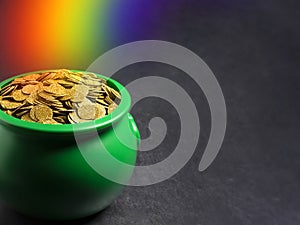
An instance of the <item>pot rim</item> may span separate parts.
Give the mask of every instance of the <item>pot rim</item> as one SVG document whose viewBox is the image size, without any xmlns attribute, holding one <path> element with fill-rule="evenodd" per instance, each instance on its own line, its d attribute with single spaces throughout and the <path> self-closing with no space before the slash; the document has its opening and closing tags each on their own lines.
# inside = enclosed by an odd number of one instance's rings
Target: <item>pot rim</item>
<svg viewBox="0 0 300 225">
<path fill-rule="evenodd" d="M 24 121 L 15 117 L 11 116 L 0 110 L 0 123 L 7 126 L 19 128 L 34 131 L 50 133 L 65 134 L 77 132 L 86 132 L 91 131 L 97 129 L 97 130 L 105 128 L 111 125 L 116 122 L 126 114 L 128 113 L 130 108 L 131 102 L 131 98 L 129 93 L 124 86 L 115 80 L 105 76 L 92 72 L 90 72 L 97 76 L 106 80 L 109 86 L 111 86 L 119 91 L 122 97 L 120 103 L 116 109 L 111 113 L 103 117 L 93 121 L 80 123 L 76 124 L 57 124 L 59 125 L 51 124 L 44 124 L 26 121 Z M 5 80 L 0 83 L 0 88 L 6 86 L 16 78 L 24 76 L 31 74 L 52 71 L 54 70 L 40 70 L 21 74 L 16 76 L 11 77 Z M 75 72 L 87 72 L 89 71 L 75 70 L 69 70 Z"/>
</svg>

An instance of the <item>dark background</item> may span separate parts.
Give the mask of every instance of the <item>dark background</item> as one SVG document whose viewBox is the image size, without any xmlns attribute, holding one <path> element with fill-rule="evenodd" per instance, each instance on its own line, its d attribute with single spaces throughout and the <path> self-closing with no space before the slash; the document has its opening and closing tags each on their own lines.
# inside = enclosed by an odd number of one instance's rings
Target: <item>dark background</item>
<svg viewBox="0 0 300 225">
<path fill-rule="evenodd" d="M 26 218 L 0 205 L 0 223 L 7 225 L 80 225 L 163 224 L 244 225 L 300 225 L 300 150 L 300 108 L 299 104 L 300 92 L 299 78 L 300 38 L 299 1 L 282 0 L 226 1 L 210 1 L 188 0 L 179 10 L 175 17 L 169 16 L 154 38 L 178 43 L 194 51 L 210 66 L 217 78 L 225 96 L 228 114 L 228 123 L 226 136 L 220 152 L 213 164 L 202 174 L 197 169 L 209 136 L 210 128 L 210 113 L 205 97 L 197 85 L 184 73 L 172 67 L 155 63 L 145 63 L 131 66 L 122 70 L 113 77 L 125 84 L 141 76 L 155 75 L 167 77 L 182 85 L 193 99 L 200 113 L 201 131 L 200 141 L 196 152 L 191 160 L 181 171 L 170 179 L 162 183 L 146 187 L 127 187 L 122 194 L 109 208 L 94 216 L 78 221 L 53 223 Z M 168 103 L 157 99 L 147 98 L 135 106 L 132 110 L 144 138 L 150 133 L 146 127 L 150 119 L 155 116 L 160 116 L 165 119 L 168 126 L 168 134 L 161 146 L 150 152 L 139 154 L 138 165 L 154 164 L 168 156 L 178 141 L 180 125 L 177 113 Z M 172 11 L 171 2 L 160 6 Z"/>
</svg>

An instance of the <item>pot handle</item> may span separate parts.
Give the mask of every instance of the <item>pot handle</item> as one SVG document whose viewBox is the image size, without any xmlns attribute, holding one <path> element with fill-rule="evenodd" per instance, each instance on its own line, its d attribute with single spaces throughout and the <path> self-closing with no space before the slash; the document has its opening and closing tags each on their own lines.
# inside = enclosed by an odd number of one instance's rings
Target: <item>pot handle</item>
<svg viewBox="0 0 300 225">
<path fill-rule="evenodd" d="M 131 130 L 137 139 L 138 143 L 139 145 L 140 143 L 140 133 L 137 126 L 135 121 L 133 117 L 129 112 L 128 115 L 129 125 Z"/>
</svg>

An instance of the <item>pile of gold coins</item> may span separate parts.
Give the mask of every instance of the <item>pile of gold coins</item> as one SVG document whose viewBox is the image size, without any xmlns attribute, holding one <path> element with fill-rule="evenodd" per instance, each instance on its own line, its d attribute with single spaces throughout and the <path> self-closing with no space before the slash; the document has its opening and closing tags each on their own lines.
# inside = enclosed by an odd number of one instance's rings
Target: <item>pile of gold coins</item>
<svg viewBox="0 0 300 225">
<path fill-rule="evenodd" d="M 116 109 L 121 99 L 120 93 L 107 85 L 106 80 L 98 77 L 95 74 L 87 72 L 74 72 L 63 69 L 61 70 L 56 70 L 27 75 L 14 80 L 8 85 L 4 87 L 0 90 L 0 109 L 8 114 L 25 121 L 36 122 L 46 124 L 71 124 L 91 121 L 102 117 L 110 113 Z"/>
</svg>

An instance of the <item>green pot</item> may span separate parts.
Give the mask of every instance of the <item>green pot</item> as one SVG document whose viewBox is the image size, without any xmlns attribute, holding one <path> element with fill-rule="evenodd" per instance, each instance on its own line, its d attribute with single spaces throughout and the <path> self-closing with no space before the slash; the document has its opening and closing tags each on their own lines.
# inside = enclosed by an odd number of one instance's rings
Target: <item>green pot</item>
<svg viewBox="0 0 300 225">
<path fill-rule="evenodd" d="M 129 93 L 121 84 L 112 79 L 99 75 L 98 76 L 107 80 L 108 85 L 120 91 L 123 99 L 117 109 L 110 114 L 95 121 L 77 124 L 51 125 L 28 122 L 10 116 L 0 110 L 0 135 L 1 139 L 0 152 L 0 197 L 8 205 L 20 213 L 33 217 L 56 220 L 68 220 L 82 218 L 97 213 L 109 205 L 120 193 L 124 185 L 116 181 L 121 180 L 125 183 L 130 179 L 135 164 L 140 135 L 132 116 L 128 112 L 130 108 L 131 100 Z M 108 155 L 122 163 L 132 165 L 127 170 L 110 162 Z M 108 178 L 97 171 L 112 171 L 113 179 Z M 12 77 L 0 83 L 1 88 L 17 77 Z"/>
</svg>

